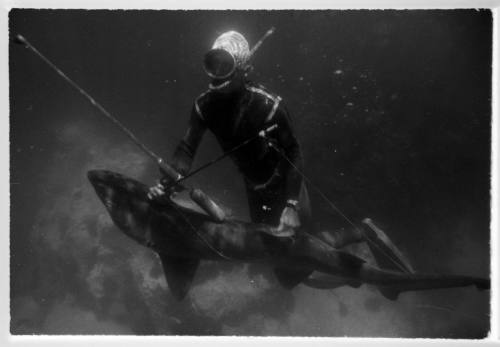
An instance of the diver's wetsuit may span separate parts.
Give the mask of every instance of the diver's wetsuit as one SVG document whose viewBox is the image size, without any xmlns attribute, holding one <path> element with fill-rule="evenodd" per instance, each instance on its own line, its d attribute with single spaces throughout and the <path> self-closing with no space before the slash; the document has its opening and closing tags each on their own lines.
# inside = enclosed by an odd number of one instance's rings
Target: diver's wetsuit
<svg viewBox="0 0 500 347">
<path fill-rule="evenodd" d="M 278 128 L 267 135 L 267 139 L 257 138 L 230 155 L 244 176 L 249 204 L 250 215 L 253 222 L 278 225 L 281 213 L 289 199 L 298 201 L 298 211 L 302 226 L 310 220 L 310 205 L 307 192 L 301 177 L 277 151 L 269 146 L 268 140 L 281 150 L 292 163 L 300 169 L 302 168 L 302 159 L 298 142 L 293 133 L 290 117 L 280 98 L 271 94 L 262 87 L 247 82 L 244 89 L 230 95 L 209 91 L 202 94 L 195 100 L 186 134 L 174 153 L 173 166 L 183 175 L 188 174 L 194 156 L 206 129 L 213 133 L 224 151 L 228 151 L 272 125 L 277 124 Z"/>
</svg>

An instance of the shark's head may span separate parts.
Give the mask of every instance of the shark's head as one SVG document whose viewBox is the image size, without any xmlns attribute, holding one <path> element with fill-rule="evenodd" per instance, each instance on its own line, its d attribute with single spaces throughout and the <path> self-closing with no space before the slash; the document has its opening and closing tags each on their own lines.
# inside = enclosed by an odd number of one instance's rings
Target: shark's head
<svg viewBox="0 0 500 347">
<path fill-rule="evenodd" d="M 123 205 L 124 200 L 128 200 L 131 196 L 135 196 L 138 198 L 145 198 L 147 195 L 147 187 L 143 184 L 114 172 L 103 170 L 90 170 L 87 174 L 89 180 L 93 186 L 97 194 L 100 199 L 108 209 L 112 208 L 118 205 Z"/>
<path fill-rule="evenodd" d="M 101 170 L 92 170 L 87 173 L 88 178 L 95 190 L 99 198 L 107 208 L 111 208 L 113 205 L 113 197 L 115 194 L 116 189 L 112 186 L 116 186 L 116 183 L 113 179 L 113 173 L 107 171 Z"/>
<path fill-rule="evenodd" d="M 151 242 L 151 232 L 150 219 L 152 213 L 150 203 L 147 197 L 148 187 L 139 182 L 116 173 L 103 170 L 92 170 L 87 173 L 88 178 L 95 190 L 99 198 L 104 204 L 116 226 L 120 228 L 123 232 L 143 245 L 150 246 Z"/>
<path fill-rule="evenodd" d="M 135 180 L 114 172 L 102 170 L 91 170 L 87 175 L 99 198 L 105 206 L 115 225 L 128 236 L 140 243 L 159 252 L 175 252 L 181 250 L 180 244 L 186 244 L 187 240 L 194 237 L 193 229 L 198 227 L 208 218 L 195 210 L 169 199 L 162 201 L 153 201 L 148 198 L 149 187 Z"/>
</svg>

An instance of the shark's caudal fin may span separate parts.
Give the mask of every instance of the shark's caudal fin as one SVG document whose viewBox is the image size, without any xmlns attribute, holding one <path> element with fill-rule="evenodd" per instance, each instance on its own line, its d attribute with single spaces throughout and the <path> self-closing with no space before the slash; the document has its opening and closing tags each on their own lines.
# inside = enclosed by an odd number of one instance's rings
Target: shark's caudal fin
<svg viewBox="0 0 500 347">
<path fill-rule="evenodd" d="M 199 264 L 199 259 L 173 257 L 162 254 L 159 254 L 169 288 L 173 296 L 178 300 L 182 300 L 188 292 L 190 288 L 196 271 Z"/>
<path fill-rule="evenodd" d="M 386 234 L 379 228 L 375 225 L 371 219 L 365 218 L 362 222 L 364 237 L 379 266 L 384 269 L 393 270 L 413 274 L 415 271 L 409 262 L 399 249 L 395 246 Z"/>
</svg>

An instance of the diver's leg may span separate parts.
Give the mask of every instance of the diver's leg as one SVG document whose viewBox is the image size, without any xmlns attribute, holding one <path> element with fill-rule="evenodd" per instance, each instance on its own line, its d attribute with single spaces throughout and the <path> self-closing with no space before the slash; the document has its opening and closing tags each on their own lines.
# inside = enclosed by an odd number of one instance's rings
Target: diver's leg
<svg viewBox="0 0 500 347">
<path fill-rule="evenodd" d="M 393 243 L 387 235 L 380 228 L 375 225 L 371 219 L 365 218 L 362 222 L 363 239 L 365 240 L 376 260 L 378 264 L 381 268 L 403 272 L 410 273 L 415 273 L 414 269 L 406 258 L 398 248 Z"/>
<path fill-rule="evenodd" d="M 339 249 L 347 245 L 364 241 L 368 245 L 378 264 L 381 268 L 410 273 L 414 273 L 415 271 L 409 262 L 399 249 L 395 246 L 388 236 L 379 228 L 375 225 L 371 219 L 366 218 L 362 221 L 361 228 L 354 227 L 349 229 L 344 228 L 332 231 L 322 231 L 318 233 L 319 237 L 333 247 Z"/>
<path fill-rule="evenodd" d="M 321 239 L 333 247 L 339 249 L 350 244 L 358 243 L 364 240 L 362 233 L 359 229 L 355 228 L 347 229 L 343 228 L 331 231 L 327 230 L 319 231 L 318 235 Z"/>
<path fill-rule="evenodd" d="M 341 248 L 349 244 L 360 242 L 363 240 L 361 232 L 356 229 L 350 229 L 326 230 L 319 231 L 315 230 L 312 220 L 312 212 L 310 200 L 306 185 L 303 183 L 300 191 L 298 208 L 300 220 L 302 225 L 301 230 L 313 234 L 330 245 L 335 248 Z"/>
<path fill-rule="evenodd" d="M 279 233 L 276 227 L 279 226 L 281 214 L 286 205 L 285 185 L 283 181 L 281 184 L 257 192 L 252 190 L 247 187 L 249 206 L 253 222 L 267 224 L 273 227 L 273 234 L 263 233 L 259 235 L 269 254 L 278 258 L 286 257 L 289 253 L 292 246 L 295 242 L 295 238 L 293 234 Z M 291 289 L 300 283 L 310 275 L 313 271 L 311 267 L 301 268 L 276 266 L 273 270 L 278 281 L 284 288 Z M 299 202 L 299 217 L 302 225 L 301 228 L 305 227 L 310 220 L 310 211 L 308 198 L 305 202 L 302 198 Z"/>
<path fill-rule="evenodd" d="M 270 206 L 263 191 L 255 191 L 250 183 L 246 182 L 246 189 L 250 218 L 253 223 L 276 226 L 272 224 L 273 220 L 272 212 L 274 212 L 273 206 Z M 275 253 L 284 252 L 285 245 L 276 241 L 274 237 L 263 233 L 259 233 L 259 236 L 265 246 L 270 253 Z M 269 266 L 257 263 L 250 263 L 248 266 L 248 275 L 252 278 L 258 275 L 268 276 L 267 268 Z"/>
<path fill-rule="evenodd" d="M 395 246 L 388 236 L 379 228 L 375 225 L 371 219 L 365 218 L 362 222 L 360 228 L 355 227 L 348 229 L 344 228 L 332 231 L 322 231 L 318 233 L 319 237 L 333 247 L 339 249 L 353 243 L 365 242 L 381 268 L 403 272 L 411 273 L 415 272 L 413 268 L 409 262 L 399 249 Z"/>
<path fill-rule="evenodd" d="M 281 210 L 280 212 L 280 207 L 285 205 L 285 202 L 281 203 L 279 199 L 280 195 L 281 195 L 279 189 L 270 189 L 270 188 L 258 190 L 253 189 L 252 185 L 246 182 L 246 191 L 251 221 L 254 223 L 262 223 L 274 226 L 278 226 Z"/>
</svg>

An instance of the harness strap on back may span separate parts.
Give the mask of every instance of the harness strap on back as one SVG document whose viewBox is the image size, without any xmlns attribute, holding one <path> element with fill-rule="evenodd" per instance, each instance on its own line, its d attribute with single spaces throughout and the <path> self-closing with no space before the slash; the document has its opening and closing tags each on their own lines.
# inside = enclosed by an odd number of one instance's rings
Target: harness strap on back
<svg viewBox="0 0 500 347">
<path fill-rule="evenodd" d="M 270 122 L 274 116 L 278 108 L 279 104 L 281 100 L 281 97 L 277 96 L 279 97 L 274 98 L 274 104 L 269 114 L 266 119 L 266 123 Z"/>
<path fill-rule="evenodd" d="M 203 121 L 205 121 L 205 118 L 202 113 L 201 109 L 198 104 L 198 101 L 210 91 L 207 91 L 201 94 L 201 95 L 197 97 L 194 103 L 195 109 L 198 115 L 201 119 Z"/>
</svg>

